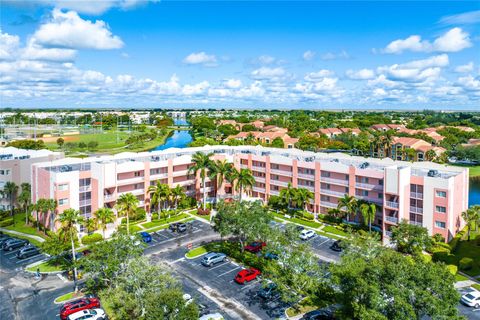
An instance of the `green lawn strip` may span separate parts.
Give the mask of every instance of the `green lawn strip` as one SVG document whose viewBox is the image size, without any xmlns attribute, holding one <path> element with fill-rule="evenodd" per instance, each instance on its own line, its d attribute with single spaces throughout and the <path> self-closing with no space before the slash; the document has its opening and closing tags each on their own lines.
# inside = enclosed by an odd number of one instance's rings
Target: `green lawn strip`
<svg viewBox="0 0 480 320">
<path fill-rule="evenodd" d="M 38 232 L 36 228 L 30 225 L 25 225 L 25 213 L 21 213 L 19 214 L 15 214 L 14 217 L 15 225 L 11 225 L 3 228 L 7 229 L 27 234 L 38 236 L 45 239 L 49 238 L 44 234 L 42 232 Z"/>
<path fill-rule="evenodd" d="M 457 273 L 455 276 L 455 280 L 456 282 L 469 280 L 469 279 L 461 274 Z"/>
<path fill-rule="evenodd" d="M 198 247 L 193 249 L 187 252 L 185 256 L 186 256 L 186 258 L 192 259 L 200 256 L 208 252 L 206 248 L 204 246 L 200 246 Z"/>
<path fill-rule="evenodd" d="M 454 166 L 468 168 L 469 170 L 469 177 L 471 178 L 475 177 L 480 176 L 480 166 L 476 165 L 478 166 L 463 165 L 453 164 Z"/>
<path fill-rule="evenodd" d="M 61 265 L 55 265 L 50 262 L 52 261 L 46 261 L 38 265 L 26 268 L 26 270 L 32 272 L 36 272 L 39 268 L 41 273 L 46 272 L 53 272 L 62 271 L 64 270 Z"/>
<path fill-rule="evenodd" d="M 307 297 L 288 309 L 286 311 L 287 316 L 292 317 L 293 317 L 318 309 L 318 306 L 313 303 L 310 298 Z"/>
<path fill-rule="evenodd" d="M 327 233 L 322 230 L 316 230 L 315 232 L 320 235 L 323 236 L 337 240 L 343 239 L 345 237 L 342 237 L 336 234 L 331 233 Z"/>
<path fill-rule="evenodd" d="M 74 293 L 76 292 L 70 292 L 68 293 L 58 297 L 54 300 L 54 303 L 58 303 L 74 299 L 74 298 L 78 298 L 83 297 L 84 294 L 80 292 Z"/>
<path fill-rule="evenodd" d="M 299 224 L 312 228 L 316 229 L 323 225 L 321 223 L 313 221 L 310 221 L 294 217 L 290 218 L 285 217 L 284 215 L 273 211 L 270 211 L 273 213 L 274 217 L 285 220 L 289 222 L 291 222 Z"/>
<path fill-rule="evenodd" d="M 200 215 L 195 212 L 191 213 L 190 214 L 202 219 L 207 220 L 205 221 L 210 221 L 210 215 Z"/>
<path fill-rule="evenodd" d="M 41 244 L 42 243 L 38 241 L 27 236 L 24 236 L 11 233 L 7 231 L 4 231 L 4 233 L 14 238 L 21 239 L 29 241 L 29 243 L 39 248 L 40 248 Z"/>
<path fill-rule="evenodd" d="M 348 235 L 347 233 L 342 230 L 339 230 L 339 229 L 335 227 L 330 225 L 327 225 L 321 230 L 327 233 L 335 234 L 340 236 L 347 237 Z"/>
<path fill-rule="evenodd" d="M 473 284 L 472 287 L 479 291 L 480 291 L 480 284 Z"/>
<path fill-rule="evenodd" d="M 150 222 L 143 223 L 142 226 L 146 229 L 148 229 L 173 222 L 184 219 L 184 218 L 188 218 L 190 216 L 188 214 L 182 213 L 183 214 L 176 215 L 166 219 L 154 220 Z"/>
</svg>

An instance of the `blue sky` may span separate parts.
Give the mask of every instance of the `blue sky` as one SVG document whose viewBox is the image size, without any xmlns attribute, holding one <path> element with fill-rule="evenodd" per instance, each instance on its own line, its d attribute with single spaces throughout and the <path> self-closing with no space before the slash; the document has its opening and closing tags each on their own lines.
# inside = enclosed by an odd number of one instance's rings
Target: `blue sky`
<svg viewBox="0 0 480 320">
<path fill-rule="evenodd" d="M 474 109 L 480 106 L 480 2 L 476 1 L 413 1 L 395 2 L 335 1 L 277 2 L 217 1 L 205 2 L 122 0 L 84 1 L 40 0 L 35 2 L 19 0 L 1 0 L 0 66 L 0 107 L 189 107 L 385 109 Z"/>
</svg>

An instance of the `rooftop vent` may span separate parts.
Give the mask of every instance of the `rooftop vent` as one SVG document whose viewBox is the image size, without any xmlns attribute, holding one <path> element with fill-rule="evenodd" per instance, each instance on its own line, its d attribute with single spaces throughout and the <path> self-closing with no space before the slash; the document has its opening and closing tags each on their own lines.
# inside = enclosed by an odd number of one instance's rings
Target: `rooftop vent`
<svg viewBox="0 0 480 320">
<path fill-rule="evenodd" d="M 439 170 L 435 170 L 431 169 L 433 170 L 429 170 L 427 174 L 428 177 L 436 177 L 440 176 L 440 175 L 438 171 Z"/>
<path fill-rule="evenodd" d="M 362 163 L 359 167 L 361 168 L 359 169 L 365 169 L 365 168 L 369 167 L 370 164 L 367 162 Z"/>
</svg>

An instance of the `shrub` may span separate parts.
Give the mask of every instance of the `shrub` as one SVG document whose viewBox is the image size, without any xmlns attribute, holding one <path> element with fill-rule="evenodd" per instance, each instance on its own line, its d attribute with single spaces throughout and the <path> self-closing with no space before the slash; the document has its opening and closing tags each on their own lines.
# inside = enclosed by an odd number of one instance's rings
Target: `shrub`
<svg viewBox="0 0 480 320">
<path fill-rule="evenodd" d="M 458 270 L 458 267 L 455 265 L 447 265 L 447 268 L 452 275 L 456 275 Z"/>
<path fill-rule="evenodd" d="M 278 196 L 273 195 L 271 196 L 270 196 L 268 200 L 268 204 L 271 208 L 276 209 L 283 209 L 285 208 L 285 204 L 282 198 Z"/>
<path fill-rule="evenodd" d="M 8 218 L 11 214 L 9 211 L 4 210 L 0 210 L 0 220 L 3 220 Z"/>
<path fill-rule="evenodd" d="M 475 241 L 477 246 L 480 246 L 480 235 L 477 235 Z"/>
<path fill-rule="evenodd" d="M 197 211 L 197 214 L 200 215 L 210 215 L 210 209 L 206 208 L 208 209 L 203 210 L 203 208 L 199 208 Z"/>
<path fill-rule="evenodd" d="M 473 260 L 472 258 L 464 257 L 459 261 L 459 266 L 460 270 L 470 270 L 473 266 Z"/>
<path fill-rule="evenodd" d="M 91 244 L 102 240 L 103 239 L 102 235 L 97 233 L 92 233 L 94 234 L 88 235 L 83 236 L 81 240 L 84 245 Z"/>
<path fill-rule="evenodd" d="M 314 214 L 307 212 L 303 212 L 302 216 L 304 217 L 302 218 L 310 221 L 314 220 Z"/>
<path fill-rule="evenodd" d="M 457 247 L 459 242 L 464 235 L 465 233 L 465 229 L 457 233 L 457 235 L 451 240 L 449 244 L 451 252 L 453 252 L 455 251 Z"/>
<path fill-rule="evenodd" d="M 438 233 L 434 235 L 433 238 L 435 242 L 440 243 L 445 243 L 445 238 L 440 234 Z"/>
<path fill-rule="evenodd" d="M 137 209 L 134 215 L 130 216 L 129 217 L 129 221 L 130 223 L 145 220 L 146 218 L 146 213 L 144 209 L 142 208 L 137 208 Z M 121 219 L 121 224 L 126 224 L 126 217 L 125 217 Z"/>
<path fill-rule="evenodd" d="M 183 199 L 178 203 L 178 208 L 181 209 L 185 209 L 192 208 L 196 207 L 197 203 L 196 199 L 192 197 L 187 197 Z"/>
<path fill-rule="evenodd" d="M 0 227 L 4 227 L 9 226 L 13 224 L 13 219 L 11 218 L 7 218 L 0 222 Z"/>
<path fill-rule="evenodd" d="M 433 249 L 432 260 L 436 262 L 441 261 L 446 262 L 450 253 L 450 250 L 445 248 L 438 248 L 434 250 Z"/>
</svg>

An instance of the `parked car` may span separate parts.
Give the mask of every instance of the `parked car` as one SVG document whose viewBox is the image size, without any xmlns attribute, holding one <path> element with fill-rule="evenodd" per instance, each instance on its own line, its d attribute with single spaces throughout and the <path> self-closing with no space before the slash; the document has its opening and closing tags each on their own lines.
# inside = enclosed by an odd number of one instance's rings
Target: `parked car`
<svg viewBox="0 0 480 320">
<path fill-rule="evenodd" d="M 234 279 L 237 283 L 242 284 L 246 283 L 244 282 L 249 282 L 255 280 L 261 273 L 258 269 L 252 268 L 248 268 L 250 269 L 244 269 L 237 273 L 237 274 Z"/>
<path fill-rule="evenodd" d="M 173 223 L 171 224 L 170 224 L 168 228 L 169 228 L 170 231 L 175 232 L 176 232 L 178 227 L 179 223 Z"/>
<path fill-rule="evenodd" d="M 80 311 L 70 315 L 65 319 L 70 320 L 82 320 L 86 319 L 95 320 L 102 320 L 107 319 L 107 316 L 104 310 L 99 308 L 94 308 L 96 309 L 88 309 Z"/>
<path fill-rule="evenodd" d="M 12 238 L 3 243 L 2 247 L 4 251 L 11 251 L 15 249 L 20 248 L 29 244 L 29 241 L 21 239 L 16 239 Z"/>
<path fill-rule="evenodd" d="M 187 231 L 187 225 L 184 223 L 179 223 L 177 227 L 177 232 L 181 233 Z"/>
<path fill-rule="evenodd" d="M 264 256 L 265 259 L 270 260 L 278 260 L 278 254 L 277 254 L 273 252 L 266 252 Z"/>
<path fill-rule="evenodd" d="M 324 309 L 319 309 L 305 313 L 301 319 L 304 320 L 331 320 L 336 319 L 334 314 L 334 310 L 327 308 L 322 308 Z"/>
<path fill-rule="evenodd" d="M 476 290 L 463 295 L 461 298 L 461 302 L 466 305 L 472 307 L 473 307 L 476 309 L 480 308 L 480 291 L 476 291 Z"/>
<path fill-rule="evenodd" d="M 257 253 L 261 251 L 264 246 L 265 248 L 266 244 L 265 242 L 252 242 L 244 247 L 245 250 L 252 253 Z"/>
<path fill-rule="evenodd" d="M 263 299 L 266 300 L 276 300 L 278 297 L 279 299 L 280 294 L 277 289 L 277 285 L 275 283 L 271 282 L 264 287 L 262 288 L 258 291 L 258 296 Z"/>
<path fill-rule="evenodd" d="M 227 257 L 224 253 L 209 252 L 203 257 L 202 262 L 201 260 L 202 265 L 209 267 L 213 266 L 214 264 L 226 261 Z"/>
<path fill-rule="evenodd" d="M 141 232 L 140 234 L 142 238 L 142 239 L 145 243 L 149 243 L 152 242 L 152 236 L 147 232 Z"/>
<path fill-rule="evenodd" d="M 3 246 L 3 242 L 4 243 L 7 241 L 13 239 L 10 237 L 5 235 L 2 235 L 1 239 L 0 237 L 0 246 Z"/>
<path fill-rule="evenodd" d="M 17 253 L 17 257 L 18 259 L 22 259 L 37 255 L 40 253 L 39 249 L 34 246 L 30 245 L 29 245 L 20 249 Z"/>
<path fill-rule="evenodd" d="M 315 232 L 313 230 L 309 230 L 305 229 L 300 232 L 300 238 L 305 241 L 310 239 L 316 236 Z"/>
<path fill-rule="evenodd" d="M 341 252 L 343 250 L 342 245 L 342 241 L 340 240 L 338 240 L 334 242 L 330 247 L 330 249 L 334 251 Z"/>
<path fill-rule="evenodd" d="M 64 304 L 60 310 L 60 316 L 61 320 L 65 320 L 70 315 L 72 315 L 80 311 L 90 309 L 99 308 L 100 306 L 100 302 L 98 298 L 92 297 L 88 297 L 90 298 L 83 298 L 69 302 Z M 77 318 L 71 318 L 74 319 L 79 319 Z"/>
<path fill-rule="evenodd" d="M 199 320 L 222 320 L 225 318 L 219 313 L 214 313 L 212 314 L 206 314 L 200 317 Z"/>
</svg>

